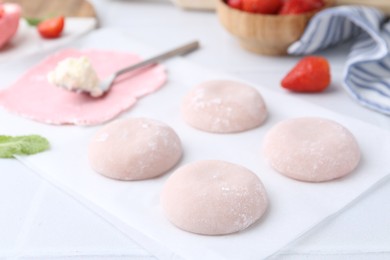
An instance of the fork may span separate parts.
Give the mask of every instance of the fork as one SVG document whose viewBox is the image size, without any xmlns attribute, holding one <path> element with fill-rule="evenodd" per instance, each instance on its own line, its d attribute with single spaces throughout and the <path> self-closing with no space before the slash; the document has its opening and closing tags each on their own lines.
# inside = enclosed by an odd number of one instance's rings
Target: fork
<svg viewBox="0 0 390 260">
<path fill-rule="evenodd" d="M 199 41 L 194 41 L 187 44 L 183 45 L 171 50 L 156 56 L 135 64 L 124 68 L 117 71 L 100 82 L 99 87 L 102 91 L 103 94 L 109 91 L 112 86 L 114 81 L 118 76 L 131 71 L 151 65 L 157 64 L 159 62 L 175 56 L 182 55 L 186 54 L 195 50 L 199 48 Z M 91 92 L 88 93 L 91 94 Z"/>
</svg>

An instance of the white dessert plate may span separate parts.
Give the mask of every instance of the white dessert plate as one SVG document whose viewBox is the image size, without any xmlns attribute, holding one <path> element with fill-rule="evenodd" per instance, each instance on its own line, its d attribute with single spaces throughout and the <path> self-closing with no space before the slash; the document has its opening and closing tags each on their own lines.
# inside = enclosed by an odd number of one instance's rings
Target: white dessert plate
<svg viewBox="0 0 390 260">
<path fill-rule="evenodd" d="M 113 223 L 121 223 L 124 232 L 160 259 L 262 259 L 271 255 L 329 217 L 337 214 L 388 176 L 390 172 L 390 133 L 386 131 L 360 121 L 343 116 L 293 97 L 285 96 L 272 92 L 261 86 L 254 86 L 262 93 L 269 110 L 269 117 L 263 126 L 245 133 L 219 135 L 202 132 L 194 129 L 185 124 L 179 115 L 179 106 L 182 98 L 192 86 L 204 81 L 214 79 L 235 79 L 230 76 L 204 69 L 192 64 L 181 58 L 175 58 L 165 63 L 169 77 L 168 83 L 159 91 L 143 98 L 129 111 L 120 117 L 147 117 L 157 119 L 167 123 L 175 129 L 182 140 L 184 148 L 184 156 L 179 166 L 199 160 L 208 159 L 219 159 L 243 165 L 259 175 L 267 190 L 270 201 L 270 207 L 266 215 L 257 223 L 248 229 L 235 234 L 223 236 L 202 236 L 181 231 L 172 225 L 165 219 L 159 203 L 159 194 L 164 183 L 173 170 L 162 177 L 146 181 L 122 182 L 108 179 L 97 174 L 89 167 L 87 157 L 87 144 L 98 127 L 60 126 L 45 125 L 22 118 L 0 109 L 0 117 L 1 123 L 0 130 L 2 134 L 18 135 L 23 134 L 41 134 L 50 140 L 52 147 L 50 151 L 30 157 L 17 157 L 23 162 L 43 177 L 78 199 L 87 206 L 93 206 L 97 212 Z M 355 172 L 343 179 L 325 183 L 304 183 L 287 178 L 277 173 L 268 166 L 261 154 L 261 149 L 264 135 L 276 123 L 284 119 L 303 116 L 318 116 L 334 120 L 345 126 L 356 136 L 362 151 L 362 160 Z M 70 47 L 112 49 L 139 53 L 146 58 L 162 50 L 152 51 L 119 31 L 105 29 L 93 32 Z M 19 77 L 26 70 L 48 55 L 39 54 L 20 61 L 0 65 L 0 69 L 3 73 L 0 79 L 0 86 L 7 86 Z"/>
</svg>

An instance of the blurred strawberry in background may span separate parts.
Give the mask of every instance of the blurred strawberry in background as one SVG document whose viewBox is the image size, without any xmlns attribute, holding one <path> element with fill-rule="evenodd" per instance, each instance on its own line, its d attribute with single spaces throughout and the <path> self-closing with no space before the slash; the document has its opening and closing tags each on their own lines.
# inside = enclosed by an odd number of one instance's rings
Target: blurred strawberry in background
<svg viewBox="0 0 390 260">
<path fill-rule="evenodd" d="M 237 9 L 241 9 L 242 7 L 242 0 L 228 0 L 227 3 L 230 7 Z"/>
<path fill-rule="evenodd" d="M 323 0 L 286 0 L 282 8 L 279 13 L 279 14 L 284 15 L 295 14 L 299 14 L 312 11 L 317 10 L 323 7 L 325 4 Z"/>
<path fill-rule="evenodd" d="M 0 19 L 2 17 L 4 12 L 4 8 L 2 4 L 0 2 Z"/>
<path fill-rule="evenodd" d="M 48 19 L 43 21 L 38 24 L 38 31 L 43 38 L 56 38 L 60 36 L 64 28 L 65 20 L 64 16 L 60 16 L 54 18 Z"/>
<path fill-rule="evenodd" d="M 248 12 L 254 13 L 269 14 L 276 14 L 281 8 L 283 4 L 283 0 L 242 0 L 242 10 Z"/>
<path fill-rule="evenodd" d="M 266 14 L 270 14 L 291 15 L 304 13 L 317 10 L 325 6 L 324 0 L 227 0 L 226 3 L 231 7 L 243 11 L 253 13 Z"/>
<path fill-rule="evenodd" d="M 19 25 L 19 21 L 21 13 L 21 9 L 19 5 L 10 3 L 6 3 L 4 4 L 0 3 L 0 48 L 4 47 L 13 37 L 17 31 Z"/>
</svg>

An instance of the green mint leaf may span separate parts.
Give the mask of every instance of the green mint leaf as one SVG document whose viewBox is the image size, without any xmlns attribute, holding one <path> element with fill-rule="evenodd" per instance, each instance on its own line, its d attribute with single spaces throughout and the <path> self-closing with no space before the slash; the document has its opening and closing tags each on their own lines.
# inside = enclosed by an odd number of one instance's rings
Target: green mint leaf
<svg viewBox="0 0 390 260">
<path fill-rule="evenodd" d="M 42 19 L 38 18 L 29 18 L 25 17 L 26 22 L 31 26 L 37 26 L 40 22 L 44 21 Z"/>
<path fill-rule="evenodd" d="M 38 153 L 46 150 L 50 147 L 49 143 L 47 139 L 38 135 L 20 136 L 12 137 L 14 136 L 8 136 L 0 135 L 0 158 L 12 158 L 16 155 L 30 155 Z"/>
</svg>

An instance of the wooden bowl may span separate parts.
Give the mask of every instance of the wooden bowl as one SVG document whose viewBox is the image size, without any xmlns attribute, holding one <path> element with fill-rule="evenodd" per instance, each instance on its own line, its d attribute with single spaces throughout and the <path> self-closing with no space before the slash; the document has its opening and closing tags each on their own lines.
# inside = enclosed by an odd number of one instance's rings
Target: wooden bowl
<svg viewBox="0 0 390 260">
<path fill-rule="evenodd" d="M 255 14 L 238 10 L 230 7 L 226 4 L 224 0 L 217 0 L 217 11 L 219 19 L 223 26 L 232 34 L 238 38 L 242 47 L 249 51 L 260 54 L 269 55 L 286 55 L 288 47 L 294 42 L 298 40 L 302 35 L 307 24 L 311 18 L 317 11 L 296 15 L 273 15 Z M 326 4 L 324 7 L 325 8 L 335 5 L 335 0 L 325 0 Z"/>
</svg>

